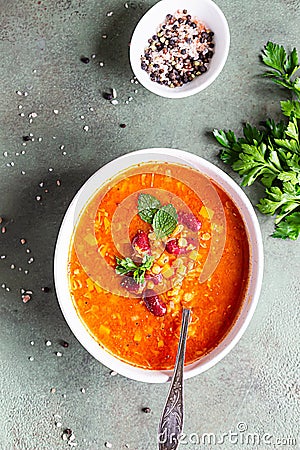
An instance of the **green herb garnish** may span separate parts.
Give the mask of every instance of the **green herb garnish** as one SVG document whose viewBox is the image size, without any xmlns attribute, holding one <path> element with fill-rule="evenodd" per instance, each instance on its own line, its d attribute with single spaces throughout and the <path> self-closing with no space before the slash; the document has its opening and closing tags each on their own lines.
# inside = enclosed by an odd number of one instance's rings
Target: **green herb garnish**
<svg viewBox="0 0 300 450">
<path fill-rule="evenodd" d="M 142 261 L 142 264 L 138 266 L 131 258 L 127 257 L 123 259 L 116 257 L 117 265 L 115 269 L 116 274 L 120 275 L 124 275 L 130 272 L 134 273 L 133 274 L 133 278 L 137 283 L 142 284 L 144 283 L 146 271 L 150 269 L 152 266 L 154 258 L 151 256 L 145 255 Z"/>
<path fill-rule="evenodd" d="M 176 227 L 178 222 L 178 218 L 176 210 L 172 204 L 168 204 L 162 207 L 159 200 L 155 197 L 149 194 L 140 194 L 138 198 L 138 206 L 139 216 L 145 221 L 151 224 L 158 240 L 169 235 L 173 232 Z"/>
<path fill-rule="evenodd" d="M 159 200 L 153 196 L 149 194 L 147 194 L 141 193 L 138 198 L 138 213 L 142 220 L 151 224 L 152 224 L 153 219 L 155 214 L 161 206 L 161 204 Z"/>
<path fill-rule="evenodd" d="M 157 238 L 160 239 L 169 235 L 173 232 L 176 227 L 178 222 L 178 218 L 176 210 L 172 204 L 167 204 L 159 209 L 154 216 L 152 226 Z"/>
<path fill-rule="evenodd" d="M 257 206 L 263 214 L 272 215 L 277 214 L 275 221 L 276 227 L 272 237 L 296 240 L 300 233 L 300 137 L 298 123 L 300 116 L 300 78 L 295 75 L 300 68 L 296 48 L 288 55 L 282 46 L 268 42 L 262 54 L 262 59 L 265 64 L 273 69 L 263 74 L 276 83 L 294 92 L 298 98 L 292 101 L 281 101 L 281 108 L 283 115 L 288 117 L 288 123 L 282 121 L 278 123 L 270 119 L 266 120 L 262 129 L 246 124 L 243 130 L 243 137 L 237 138 L 233 131 L 214 130 L 213 134 L 217 140 L 224 148 L 220 153 L 221 160 L 229 165 L 242 176 L 242 185 L 249 186 L 258 180 L 265 186 L 266 196 L 262 198 Z"/>
</svg>

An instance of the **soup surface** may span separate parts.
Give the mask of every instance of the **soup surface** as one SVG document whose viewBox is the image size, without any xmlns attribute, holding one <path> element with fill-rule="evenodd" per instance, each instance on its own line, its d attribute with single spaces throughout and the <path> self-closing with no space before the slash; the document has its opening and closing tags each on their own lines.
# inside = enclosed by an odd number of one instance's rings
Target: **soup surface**
<svg viewBox="0 0 300 450">
<path fill-rule="evenodd" d="M 223 190 L 209 179 L 190 167 L 169 163 L 157 163 L 153 162 L 131 167 L 103 185 L 82 211 L 71 243 L 68 268 L 70 292 L 78 314 L 88 331 L 100 345 L 116 357 L 137 367 L 161 370 L 174 368 L 183 307 L 190 308 L 192 312 L 186 351 L 186 364 L 196 361 L 216 347 L 228 332 L 236 320 L 247 289 L 249 274 L 249 244 L 244 224 L 239 212 L 233 202 Z"/>
</svg>

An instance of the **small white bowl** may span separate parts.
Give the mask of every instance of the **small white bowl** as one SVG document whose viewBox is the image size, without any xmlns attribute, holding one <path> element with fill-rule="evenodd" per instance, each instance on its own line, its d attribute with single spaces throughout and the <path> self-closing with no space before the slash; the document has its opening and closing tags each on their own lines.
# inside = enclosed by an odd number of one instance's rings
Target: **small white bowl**
<svg viewBox="0 0 300 450">
<path fill-rule="evenodd" d="M 181 98 L 190 96 L 199 92 L 206 88 L 215 80 L 222 70 L 226 61 L 228 55 L 230 43 L 230 35 L 227 21 L 223 13 L 217 5 L 211 0 L 162 0 L 153 6 L 141 19 L 135 29 L 131 40 L 130 51 L 130 60 L 133 71 L 139 82 L 150 91 L 160 96 L 168 98 Z M 173 14 L 179 9 L 186 9 L 191 16 L 195 16 L 214 32 L 214 54 L 210 62 L 207 72 L 197 77 L 192 81 L 180 87 L 172 88 L 157 83 L 151 80 L 149 74 L 145 71 L 141 69 L 141 57 L 144 53 L 145 48 L 148 46 L 148 39 L 157 33 L 159 27 L 164 21 L 167 14 Z"/>
<path fill-rule="evenodd" d="M 78 316 L 70 294 L 68 279 L 68 265 L 70 244 L 74 230 L 81 212 L 91 198 L 106 181 L 118 173 L 136 164 L 153 161 L 163 161 L 191 166 L 214 181 L 226 191 L 238 208 L 246 226 L 250 248 L 250 272 L 247 292 L 238 316 L 234 324 L 223 340 L 209 353 L 197 361 L 186 366 L 184 370 L 184 378 L 189 378 L 199 374 L 210 368 L 223 358 L 237 343 L 246 329 L 254 313 L 261 289 L 263 270 L 263 248 L 261 234 L 257 218 L 250 201 L 240 187 L 225 173 L 214 165 L 195 155 L 179 150 L 167 148 L 151 148 L 130 153 L 116 159 L 105 165 L 89 178 L 76 195 L 70 205 L 63 220 L 57 241 L 54 260 L 54 276 L 57 295 L 60 306 L 68 325 L 85 349 L 99 361 L 111 369 L 126 377 L 139 381 L 154 383 L 161 383 L 169 380 L 173 372 L 168 370 L 149 370 L 135 367 L 116 358 L 99 345 L 86 328 Z"/>
</svg>

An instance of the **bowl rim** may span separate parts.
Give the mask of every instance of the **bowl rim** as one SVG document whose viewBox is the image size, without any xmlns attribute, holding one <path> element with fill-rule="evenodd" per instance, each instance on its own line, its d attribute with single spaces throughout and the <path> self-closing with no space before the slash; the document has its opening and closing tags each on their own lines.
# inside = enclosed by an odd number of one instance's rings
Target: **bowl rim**
<svg viewBox="0 0 300 450">
<path fill-rule="evenodd" d="M 199 360 L 186 366 L 184 370 L 184 378 L 187 379 L 197 375 L 209 369 L 226 356 L 238 342 L 247 328 L 256 308 L 262 284 L 264 262 L 262 237 L 257 217 L 250 201 L 239 185 L 228 175 L 215 165 L 195 154 L 172 148 L 148 148 L 128 153 L 109 162 L 96 171 L 80 188 L 68 207 L 61 224 L 57 239 L 54 256 L 54 278 L 57 297 L 60 308 L 66 321 L 76 338 L 89 353 L 108 368 L 128 378 L 138 381 L 154 383 L 161 383 L 171 380 L 172 370 L 151 370 L 138 368 L 118 359 L 100 346 L 88 331 L 78 316 L 69 291 L 67 268 L 70 244 L 74 229 L 74 225 L 80 215 L 76 206 L 80 196 L 83 196 L 85 205 L 105 182 L 114 177 L 120 172 L 141 162 L 159 161 L 164 162 L 172 162 L 190 165 L 212 179 L 223 188 L 237 206 L 245 224 L 251 249 L 250 262 L 252 271 L 249 285 L 247 289 L 248 298 L 244 300 L 237 318 L 229 331 L 218 345 L 210 352 Z M 111 176 L 106 175 L 107 171 L 111 171 Z"/>
<path fill-rule="evenodd" d="M 137 24 L 132 34 L 130 45 L 129 56 L 131 67 L 136 77 L 141 85 L 151 92 L 159 96 L 170 99 L 183 98 L 199 93 L 210 85 L 219 75 L 223 69 L 228 56 L 230 45 L 230 33 L 227 20 L 223 12 L 217 4 L 212 0 L 201 0 L 200 5 L 206 4 L 212 8 L 218 16 L 218 18 L 222 27 L 222 43 L 224 46 L 224 50 L 216 67 L 213 71 L 207 70 L 205 81 L 195 87 L 192 82 L 182 87 L 175 88 L 173 89 L 162 86 L 150 80 L 150 78 L 142 76 L 142 72 L 140 66 L 140 57 L 137 57 L 136 49 L 140 47 L 140 40 L 139 36 L 143 33 L 144 26 L 152 15 L 160 15 L 160 11 L 168 5 L 174 9 L 178 9 L 177 3 L 183 0 L 160 0 L 143 15 Z M 183 6 L 188 7 L 188 4 L 194 1 L 199 6 L 199 2 L 195 0 L 189 0 L 189 2 L 183 1 Z M 159 25 L 160 21 L 157 21 L 157 26 Z"/>
</svg>

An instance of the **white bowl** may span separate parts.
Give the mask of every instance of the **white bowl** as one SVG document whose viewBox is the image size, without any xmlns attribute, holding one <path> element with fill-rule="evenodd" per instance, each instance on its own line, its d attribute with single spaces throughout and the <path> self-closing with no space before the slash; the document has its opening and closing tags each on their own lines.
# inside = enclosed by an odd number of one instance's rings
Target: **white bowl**
<svg viewBox="0 0 300 450">
<path fill-rule="evenodd" d="M 215 80 L 222 70 L 226 61 L 228 55 L 230 43 L 230 35 L 227 21 L 223 13 L 217 5 L 211 0 L 162 0 L 153 6 L 141 19 L 135 29 L 131 40 L 130 51 L 130 60 L 133 71 L 135 75 L 141 84 L 150 91 L 160 96 L 170 98 L 181 98 L 190 96 L 199 92 L 206 88 Z M 180 87 L 172 88 L 157 83 L 151 80 L 149 74 L 141 69 L 141 57 L 144 53 L 144 49 L 147 47 L 149 38 L 156 34 L 159 25 L 163 23 L 167 14 L 173 14 L 179 9 L 187 9 L 189 14 L 196 17 L 215 33 L 214 38 L 215 47 L 213 56 L 208 69 L 205 73 L 197 77 L 192 81 Z"/>
<path fill-rule="evenodd" d="M 69 249 L 73 231 L 82 210 L 101 185 L 121 171 L 135 164 L 152 161 L 164 161 L 188 165 L 198 170 L 203 174 L 216 181 L 229 195 L 238 208 L 242 216 L 247 230 L 250 247 L 250 275 L 248 289 L 238 317 L 229 332 L 216 348 L 199 360 L 186 366 L 184 370 L 184 377 L 189 378 L 199 374 L 210 368 L 223 358 L 237 343 L 246 329 L 253 315 L 259 296 L 262 282 L 263 268 L 263 247 L 260 229 L 256 215 L 250 202 L 242 190 L 230 177 L 217 167 L 196 155 L 175 149 L 163 148 L 151 148 L 142 150 L 127 154 L 112 161 L 101 168 L 85 182 L 72 201 L 66 213 L 61 226 L 57 241 L 54 260 L 54 274 L 56 290 L 59 303 L 65 319 L 76 337 L 89 353 L 106 366 L 122 375 L 135 380 L 154 383 L 160 383 L 168 381 L 173 371 L 146 370 L 132 366 L 111 355 L 94 340 L 85 327 L 77 314 L 70 294 L 68 282 L 68 265 Z"/>
</svg>

